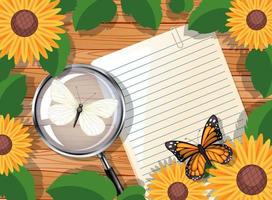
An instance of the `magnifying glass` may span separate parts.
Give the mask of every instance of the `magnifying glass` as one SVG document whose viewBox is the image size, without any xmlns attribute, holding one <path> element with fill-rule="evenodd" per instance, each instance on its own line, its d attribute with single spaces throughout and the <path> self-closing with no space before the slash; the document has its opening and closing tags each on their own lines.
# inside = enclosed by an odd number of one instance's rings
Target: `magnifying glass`
<svg viewBox="0 0 272 200">
<path fill-rule="evenodd" d="M 119 135 L 123 127 L 125 116 L 125 108 L 124 97 L 120 88 L 113 78 L 104 71 L 100 69 L 87 65 L 71 65 L 61 75 L 56 78 L 49 76 L 42 81 L 35 94 L 32 108 L 34 125 L 46 144 L 53 150 L 62 155 L 71 157 L 80 158 L 93 156 L 97 155 L 100 159 L 107 175 L 112 181 L 116 187 L 118 194 L 122 192 L 123 188 L 116 174 L 103 153 L 115 140 Z"/>
</svg>

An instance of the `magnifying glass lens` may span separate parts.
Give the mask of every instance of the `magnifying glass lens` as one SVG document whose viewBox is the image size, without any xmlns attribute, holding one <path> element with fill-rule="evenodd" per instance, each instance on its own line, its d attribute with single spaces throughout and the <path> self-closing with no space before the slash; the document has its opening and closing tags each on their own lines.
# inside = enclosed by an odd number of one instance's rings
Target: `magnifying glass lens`
<svg viewBox="0 0 272 200">
<path fill-rule="evenodd" d="M 72 67 L 67 70 L 55 79 L 56 78 L 49 78 L 43 82 L 36 98 L 34 110 L 35 123 L 45 141 L 49 144 L 49 146 L 63 154 L 70 156 L 81 156 L 85 157 L 95 155 L 105 150 L 112 142 L 117 137 L 115 133 L 120 132 L 120 126 L 122 126 L 124 109 L 122 103 L 120 92 L 108 77 L 96 70 L 82 67 Z M 55 101 L 55 99 L 52 95 L 52 88 L 55 80 L 56 80 L 63 84 L 68 90 L 77 103 L 82 106 L 83 112 L 86 107 L 91 108 L 91 104 L 104 99 L 110 99 L 117 103 L 117 105 L 113 113 L 110 117 L 100 116 L 95 113 L 93 117 L 97 120 L 97 118 L 105 124 L 105 127 L 101 133 L 97 135 L 88 135 L 82 127 L 81 120 L 76 119 L 77 116 L 71 116 L 72 120 L 68 124 L 57 125 L 50 118 L 52 107 L 61 103 Z M 69 97 L 65 103 L 67 108 L 63 109 L 63 118 L 68 117 L 72 114 L 68 105 L 73 103 Z M 91 122 L 92 118 L 89 113 L 87 120 Z M 64 91 L 60 91 L 60 95 L 62 95 Z"/>
</svg>

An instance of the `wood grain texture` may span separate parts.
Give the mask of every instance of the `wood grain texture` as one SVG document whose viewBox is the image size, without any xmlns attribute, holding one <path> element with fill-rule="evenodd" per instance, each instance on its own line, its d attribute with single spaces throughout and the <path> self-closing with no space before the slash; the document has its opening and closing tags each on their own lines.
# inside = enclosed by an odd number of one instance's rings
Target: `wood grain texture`
<svg viewBox="0 0 272 200">
<path fill-rule="evenodd" d="M 75 32 L 73 28 L 70 14 L 68 14 L 65 20 L 65 25 L 72 43 L 72 50 L 69 59 L 69 63 L 82 63 L 89 64 L 92 60 L 133 44 L 152 37 L 160 33 L 167 31 L 172 27 L 180 26 L 188 22 L 188 14 L 175 15 L 170 12 L 167 6 L 167 0 L 163 0 L 162 4 L 163 14 L 163 20 L 160 28 L 156 31 L 143 28 L 136 24 L 132 18 L 124 15 L 121 9 L 120 0 L 116 0 L 118 7 L 118 14 L 112 22 L 103 24 L 95 30 L 89 31 Z M 97 158 L 82 159 L 78 160 L 64 157 L 57 154 L 49 149 L 41 140 L 34 128 L 31 115 L 32 98 L 38 85 L 48 74 L 36 64 L 32 65 L 26 65 L 20 64 L 12 71 L 15 73 L 21 73 L 27 75 L 27 83 L 28 87 L 27 96 L 24 102 L 24 110 L 19 118 L 30 128 L 30 132 L 34 140 L 33 145 L 33 151 L 27 167 L 34 176 L 37 195 L 37 199 L 42 200 L 48 200 L 52 198 L 46 193 L 46 189 L 59 175 L 73 173 L 82 170 L 95 170 L 103 174 L 102 166 Z M 254 88 L 251 82 L 250 74 L 246 69 L 244 64 L 248 51 L 241 47 L 237 47 L 233 39 L 227 34 L 218 34 L 219 39 L 230 69 L 241 97 L 244 105 L 248 113 L 252 111 L 255 107 L 259 106 L 271 98 L 263 99 L 259 93 Z M 119 177 L 124 185 L 136 184 L 136 180 L 121 142 L 119 139 L 106 151 L 110 161 L 116 170 Z M 200 0 L 194 1 L 198 5 Z"/>
</svg>

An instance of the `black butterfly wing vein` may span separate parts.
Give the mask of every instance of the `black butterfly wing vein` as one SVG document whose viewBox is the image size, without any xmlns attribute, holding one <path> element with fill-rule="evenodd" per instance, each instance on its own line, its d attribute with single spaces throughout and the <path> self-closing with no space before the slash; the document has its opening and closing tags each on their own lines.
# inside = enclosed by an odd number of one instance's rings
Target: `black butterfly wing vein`
<svg viewBox="0 0 272 200">
<path fill-rule="evenodd" d="M 215 115 L 212 115 L 208 120 L 206 123 L 204 128 L 203 131 L 201 139 L 201 145 L 205 148 L 212 144 L 217 142 L 223 139 L 223 136 L 219 126 L 218 119 Z"/>
<path fill-rule="evenodd" d="M 196 146 L 192 144 L 186 142 L 180 141 L 169 141 L 165 143 L 166 148 L 173 153 L 176 158 L 181 162 L 185 162 L 188 158 L 189 160 L 186 165 L 186 173 L 187 177 L 194 180 L 198 180 L 202 178 L 208 165 L 212 165 L 211 161 L 217 162 L 223 164 L 229 163 L 232 158 L 233 153 L 231 148 L 225 144 L 214 144 L 223 139 L 222 133 L 219 126 L 218 119 L 214 114 L 208 120 L 205 125 L 202 135 L 201 139 L 201 143 Z"/>
<path fill-rule="evenodd" d="M 184 161 L 198 152 L 198 150 L 197 146 L 191 144 L 186 142 L 178 141 L 169 141 L 165 143 L 166 148 L 171 152 L 172 152 L 177 159 L 181 162 L 185 162 Z"/>
<path fill-rule="evenodd" d="M 205 163 L 203 167 L 204 169 L 203 173 L 199 173 L 198 175 L 192 175 L 192 165 L 193 161 L 197 158 L 195 156 L 197 155 L 195 155 L 191 157 L 188 162 L 187 162 L 185 171 L 186 175 L 188 178 L 196 181 L 202 179 L 204 175 L 205 170 L 207 167 L 207 163 Z"/>
<path fill-rule="evenodd" d="M 232 148 L 225 144 L 214 144 L 206 148 L 206 153 L 210 161 L 213 161 L 221 164 L 225 164 L 229 163 L 232 160 L 233 154 Z M 216 153 L 216 157 L 215 155 Z M 216 151 L 213 151 L 214 150 Z"/>
</svg>

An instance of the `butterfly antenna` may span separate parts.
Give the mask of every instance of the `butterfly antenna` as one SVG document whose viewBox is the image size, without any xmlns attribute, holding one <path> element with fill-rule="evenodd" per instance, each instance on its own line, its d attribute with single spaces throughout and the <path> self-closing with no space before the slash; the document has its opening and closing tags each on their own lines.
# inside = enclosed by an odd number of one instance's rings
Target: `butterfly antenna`
<svg viewBox="0 0 272 200">
<path fill-rule="evenodd" d="M 187 139 L 189 138 L 185 138 L 186 142 L 190 143 L 195 142 L 193 143 L 198 144 L 197 140 L 196 139 L 198 138 L 196 138 L 189 140 Z"/>
<path fill-rule="evenodd" d="M 85 103 L 94 96 L 97 94 L 95 93 L 94 93 L 86 99 L 83 103 L 84 104 Z"/>
<path fill-rule="evenodd" d="M 199 139 L 199 137 L 200 129 L 197 134 L 197 138 L 194 138 L 190 140 L 187 139 L 189 138 L 185 138 L 186 142 L 190 142 L 188 143 L 194 142 L 196 144 L 200 144 Z"/>
<path fill-rule="evenodd" d="M 198 144 L 199 144 L 202 142 L 198 139 L 200 139 L 200 130 L 198 130 L 197 136 Z"/>
<path fill-rule="evenodd" d="M 82 103 L 81 100 L 78 90 L 77 86 L 75 86 L 76 91 L 78 98 L 80 102 L 81 103 Z"/>
</svg>

